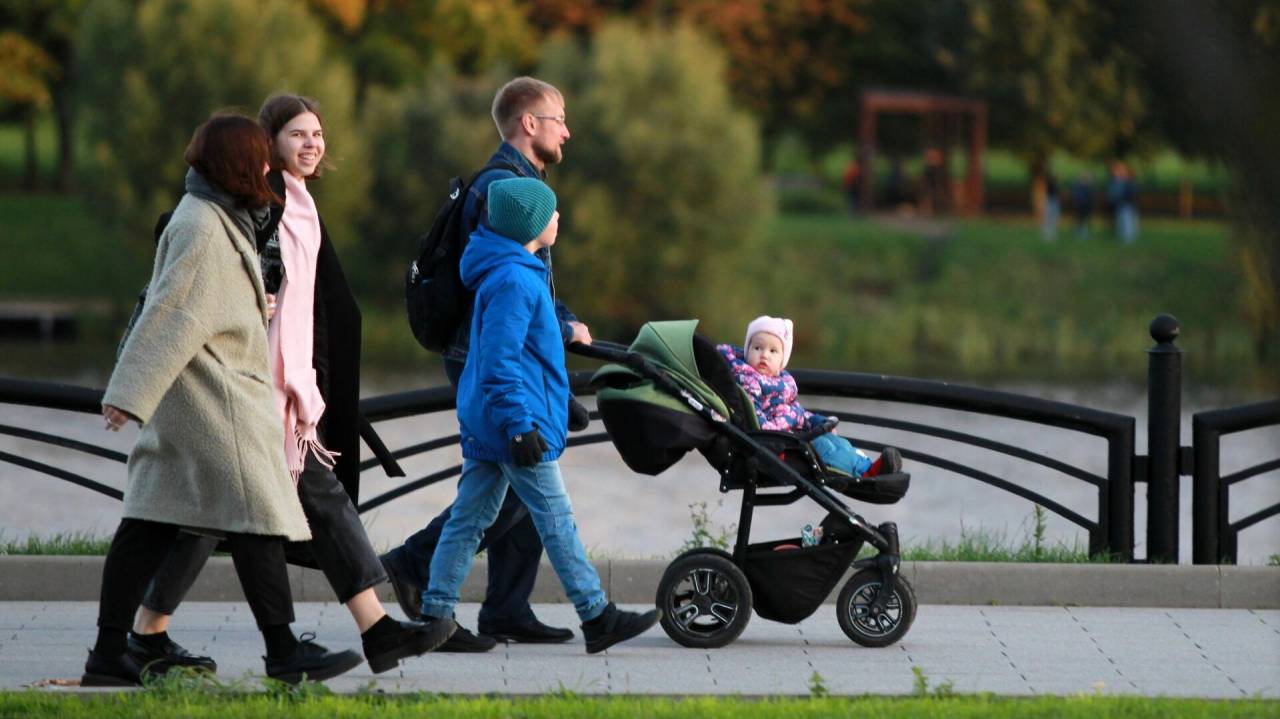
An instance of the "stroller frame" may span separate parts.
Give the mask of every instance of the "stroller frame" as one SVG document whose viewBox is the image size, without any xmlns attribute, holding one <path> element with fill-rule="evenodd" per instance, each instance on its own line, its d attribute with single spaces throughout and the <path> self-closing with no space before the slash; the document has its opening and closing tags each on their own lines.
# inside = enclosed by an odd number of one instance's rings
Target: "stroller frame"
<svg viewBox="0 0 1280 719">
<path fill-rule="evenodd" d="M 684 553 L 673 562 L 668 572 L 684 558 L 701 553 L 715 554 L 728 559 L 741 572 L 748 572 L 748 549 L 758 549 L 760 545 L 749 545 L 755 507 L 788 505 L 807 497 L 848 525 L 849 538 L 860 545 L 863 541 L 879 551 L 875 556 L 849 562 L 857 580 L 860 572 L 871 571 L 878 577 L 878 587 L 892 587 L 894 591 L 874 591 L 865 609 L 872 621 L 881 622 L 893 597 L 910 607 L 898 606 L 904 611 L 902 632 L 885 641 L 858 636 L 841 616 L 841 626 L 852 640 L 867 646 L 885 646 L 898 640 L 914 619 L 914 595 L 900 574 L 901 560 L 896 522 L 887 522 L 874 526 L 840 500 L 821 480 L 808 477 L 795 469 L 754 437 L 683 388 L 642 354 L 616 344 L 597 341 L 590 345 L 573 344 L 568 349 L 576 354 L 625 366 L 636 374 L 653 382 L 655 388 L 684 404 L 727 442 L 730 451 L 746 455 L 722 463 L 720 491 L 725 492 L 738 489 L 743 491 L 735 546 L 731 554 L 712 549 L 697 549 Z M 687 643 L 673 633 L 664 620 L 664 626 L 673 639 L 688 646 L 712 647 L 730 643 L 745 627 L 745 621 L 723 641 Z M 790 484 L 793 489 L 783 492 L 761 492 L 758 480 L 762 470 L 783 485 Z M 778 621 L 798 622 L 816 610 L 816 603 L 810 610 Z M 818 603 L 827 595 L 843 574 L 844 566 L 827 586 Z M 814 470 L 820 470 L 820 461 L 807 450 L 805 454 Z M 735 471 L 729 467 L 735 462 L 746 471 Z M 787 436 L 807 447 L 802 439 Z M 907 595 L 905 602 L 899 594 L 899 589 Z"/>
</svg>

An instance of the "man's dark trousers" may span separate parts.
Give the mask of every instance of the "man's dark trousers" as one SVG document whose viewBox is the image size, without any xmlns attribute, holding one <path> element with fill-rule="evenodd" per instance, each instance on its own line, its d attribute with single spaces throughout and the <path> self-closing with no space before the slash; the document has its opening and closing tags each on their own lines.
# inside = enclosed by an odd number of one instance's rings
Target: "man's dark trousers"
<svg viewBox="0 0 1280 719">
<path fill-rule="evenodd" d="M 483 534 L 480 549 L 488 551 L 488 584 L 485 598 L 479 613 L 478 630 L 483 633 L 494 626 L 523 624 L 535 618 L 529 603 L 534 586 L 543 549 L 543 545 L 526 507 L 514 492 L 508 491 L 495 522 Z M 451 514 L 452 503 L 424 528 L 405 540 L 404 549 L 412 580 L 424 590 L 429 586 L 429 567 L 443 528 Z M 444 362 L 446 373 L 455 391 L 465 363 L 445 358 Z"/>
</svg>

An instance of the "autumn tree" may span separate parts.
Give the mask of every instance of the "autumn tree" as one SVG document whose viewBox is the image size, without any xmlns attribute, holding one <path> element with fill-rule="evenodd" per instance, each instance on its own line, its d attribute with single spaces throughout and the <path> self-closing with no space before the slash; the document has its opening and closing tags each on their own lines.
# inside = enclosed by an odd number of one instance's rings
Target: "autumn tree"
<svg viewBox="0 0 1280 719">
<path fill-rule="evenodd" d="M 1280 204 L 1280 138 L 1275 129 L 1280 122 L 1280 96 L 1274 91 L 1280 84 L 1280 3 L 1275 0 L 1247 3 L 1208 0 L 1198 3 L 1169 4 L 1147 0 L 1138 4 L 1135 18 L 1143 29 L 1139 45 L 1149 68 L 1147 76 L 1158 108 L 1158 126 L 1162 135 L 1187 154 L 1208 156 L 1224 162 L 1231 175 L 1228 199 L 1239 261 L 1244 281 L 1238 289 L 1253 329 L 1258 359 L 1272 369 L 1268 381 L 1280 385 L 1280 375 L 1273 370 L 1280 361 Z"/>
<path fill-rule="evenodd" d="M 1021 155 L 1038 178 L 1045 172 L 1051 153 L 1062 149 L 1078 157 L 1102 159 L 1125 154 L 1138 147 L 1149 109 L 1140 59 L 1126 35 L 1126 14 L 1116 5 L 1085 0 L 972 0 L 969 20 L 971 39 L 967 80 L 969 88 L 989 102 L 992 143 L 1007 147 Z"/>
<path fill-rule="evenodd" d="M 368 170 L 361 139 L 354 125 L 352 82 L 347 65 L 330 52 L 324 30 L 304 4 L 287 0 L 144 0 L 136 4 L 99 0 L 86 8 L 81 29 L 81 103 L 89 110 L 84 118 L 92 181 L 83 184 L 102 220 L 127 230 L 128 236 L 149 248 L 151 226 L 158 214 L 172 208 L 180 195 L 185 172 L 184 151 L 194 129 L 216 109 L 232 106 L 252 112 L 272 92 L 291 91 L 318 98 L 326 121 L 327 153 L 338 169 L 315 183 L 314 193 L 337 243 L 354 242 L 353 220 L 364 209 Z"/>
<path fill-rule="evenodd" d="M 85 4 L 85 0 L 21 0 L 0 5 L 0 27 L 8 28 L 0 52 L 0 84 L 8 86 L 8 90 L 0 90 L 0 97 L 25 108 L 24 121 L 26 127 L 27 185 L 34 186 L 34 121 L 37 108 L 52 110 L 56 126 L 57 156 L 54 184 L 62 192 L 70 189 L 74 169 L 75 121 L 73 94 L 76 80 L 74 57 L 79 16 Z"/>
</svg>

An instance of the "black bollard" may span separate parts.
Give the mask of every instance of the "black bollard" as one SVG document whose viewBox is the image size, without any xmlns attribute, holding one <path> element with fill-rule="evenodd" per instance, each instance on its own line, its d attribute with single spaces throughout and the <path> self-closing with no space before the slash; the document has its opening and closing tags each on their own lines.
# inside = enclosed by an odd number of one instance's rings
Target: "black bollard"
<svg viewBox="0 0 1280 719">
<path fill-rule="evenodd" d="M 1158 343 L 1149 350 L 1148 399 L 1148 502 L 1147 561 L 1162 563 L 1177 563 L 1179 551 L 1179 468 L 1181 384 L 1181 349 L 1173 345 L 1181 330 L 1175 317 L 1162 313 L 1154 318 L 1149 327 L 1150 336 Z"/>
</svg>

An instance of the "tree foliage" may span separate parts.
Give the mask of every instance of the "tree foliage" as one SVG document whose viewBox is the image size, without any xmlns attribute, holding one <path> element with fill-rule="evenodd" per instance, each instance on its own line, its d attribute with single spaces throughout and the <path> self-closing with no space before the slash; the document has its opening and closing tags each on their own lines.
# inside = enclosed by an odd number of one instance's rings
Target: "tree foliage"
<svg viewBox="0 0 1280 719">
<path fill-rule="evenodd" d="M 1151 1 L 1140 3 L 1137 17 L 1146 29 L 1142 48 L 1149 69 L 1148 78 L 1161 111 L 1158 129 L 1185 153 L 1210 156 L 1222 161 L 1231 172 L 1230 206 L 1244 282 L 1240 290 L 1254 331 L 1258 357 L 1275 365 L 1280 356 L 1280 208 L 1275 199 L 1280 192 L 1280 136 L 1274 131 L 1280 119 L 1280 97 L 1274 91 L 1280 81 L 1280 3 L 1275 0 L 1247 3 L 1210 0 L 1171 7 Z"/>
<path fill-rule="evenodd" d="M 397 287 L 414 248 L 413 241 L 428 228 L 445 197 L 450 176 L 468 176 L 480 168 L 501 140 L 489 114 L 493 95 L 506 78 L 493 74 L 477 79 L 463 78 L 444 64 L 437 65 L 419 81 L 398 90 L 374 89 L 365 104 L 362 124 L 369 142 L 373 171 L 370 196 L 375 199 L 379 211 L 366 214 L 360 227 L 366 250 L 377 267 L 375 273 L 383 287 Z"/>
<path fill-rule="evenodd" d="M 363 148 L 353 123 L 352 82 L 346 65 L 329 54 L 323 30 L 302 4 L 280 0 L 146 0 L 135 5 L 104 0 L 92 3 L 84 14 L 80 60 L 85 68 L 81 93 L 92 168 L 85 186 L 104 219 L 127 230 L 132 238 L 149 245 L 151 226 L 158 214 L 172 208 L 181 193 L 186 167 L 182 155 L 194 129 L 216 109 L 238 106 L 252 114 L 269 93 L 282 91 L 297 92 L 319 99 L 326 124 L 327 153 L 339 169 L 314 185 L 327 224 L 339 243 L 351 240 L 350 228 L 355 215 L 362 206 L 367 179 Z"/>
<path fill-rule="evenodd" d="M 58 72 L 57 64 L 43 49 L 18 33 L 11 31 L 1 31 L 0 36 L 0 100 L 19 105 L 45 107 L 49 104 L 51 96 L 49 85 Z"/>
<path fill-rule="evenodd" d="M 812 139 L 820 141 L 850 134 L 857 114 L 842 114 L 835 107 L 856 109 L 857 90 L 855 76 L 859 69 L 853 61 L 870 27 L 865 15 L 870 0 L 692 0 L 678 4 L 677 13 L 717 39 L 728 54 L 727 78 L 737 98 L 760 117 L 766 137 L 774 137 L 784 128 L 799 129 Z"/>
<path fill-rule="evenodd" d="M 1100 159 L 1129 153 L 1140 139 L 1139 132 L 1149 110 L 1139 57 L 1125 33 L 1128 18 L 1112 4 L 1079 0 L 973 0 L 969 19 L 971 33 L 969 87 L 989 101 L 991 142 L 1014 149 L 1039 170 L 1054 150 L 1063 149 L 1077 156 Z"/>
<path fill-rule="evenodd" d="M 688 25 L 646 28 L 629 21 L 611 21 L 601 26 L 588 48 L 564 40 L 546 49 L 541 75 L 564 90 L 572 138 L 565 146 L 565 160 L 553 179 L 562 207 L 561 236 L 556 255 L 558 289 L 567 302 L 604 336 L 620 336 L 649 320 L 700 315 L 715 299 L 706 289 L 711 278 L 767 210 L 761 186 L 759 132 L 750 116 L 733 105 L 725 79 L 726 59 L 722 51 Z"/>
</svg>

